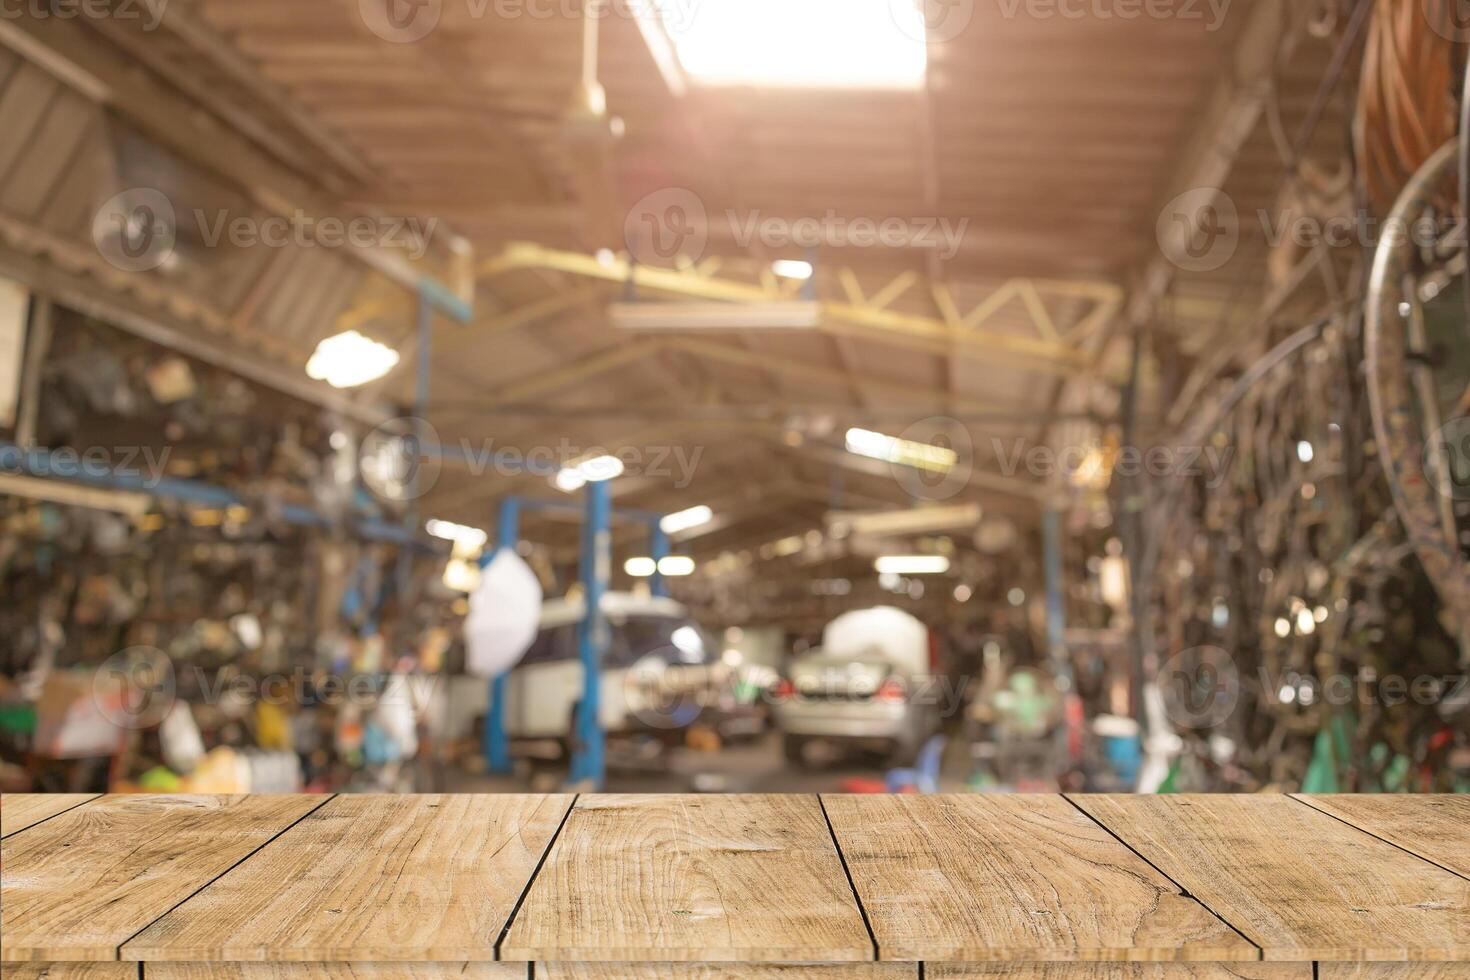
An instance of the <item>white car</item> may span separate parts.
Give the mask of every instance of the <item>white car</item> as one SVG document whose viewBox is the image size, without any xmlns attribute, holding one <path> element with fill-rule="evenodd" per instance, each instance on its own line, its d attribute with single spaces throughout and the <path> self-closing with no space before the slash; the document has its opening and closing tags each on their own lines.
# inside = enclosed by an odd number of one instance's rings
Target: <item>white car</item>
<svg viewBox="0 0 1470 980">
<path fill-rule="evenodd" d="M 599 718 L 604 731 L 612 733 L 685 728 L 696 719 L 718 690 L 719 654 L 682 604 L 671 599 L 610 592 L 603 597 L 602 610 L 608 621 L 611 640 L 602 664 Z M 515 739 L 567 738 L 572 734 L 574 716 L 583 698 L 583 668 L 578 655 L 578 634 L 586 609 L 585 600 L 558 599 L 544 603 L 537 638 L 508 681 L 506 730 Z"/>
<path fill-rule="evenodd" d="M 793 659 L 776 691 L 772 717 L 782 734 L 786 759 L 804 765 L 807 746 L 813 742 L 878 748 L 894 762 L 912 759 L 924 743 L 940 726 L 939 710 L 928 695 L 929 644 L 927 627 L 906 613 L 886 606 L 848 613 L 831 622 L 824 632 L 824 647 Z"/>
</svg>

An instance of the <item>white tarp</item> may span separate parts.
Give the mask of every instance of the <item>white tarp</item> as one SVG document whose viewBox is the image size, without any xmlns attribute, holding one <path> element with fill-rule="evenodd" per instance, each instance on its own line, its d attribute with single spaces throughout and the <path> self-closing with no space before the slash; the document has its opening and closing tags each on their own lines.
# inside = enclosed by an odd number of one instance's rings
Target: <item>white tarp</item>
<svg viewBox="0 0 1470 980">
<path fill-rule="evenodd" d="M 895 607 L 876 607 L 843 614 L 828 624 L 824 631 L 822 646 L 825 655 L 861 659 L 880 657 L 910 674 L 923 674 L 929 670 L 929 636 L 927 627 L 915 617 Z"/>
<path fill-rule="evenodd" d="M 535 639 L 539 625 L 543 593 L 536 575 L 513 549 L 502 548 L 482 573 L 479 586 L 470 598 L 470 610 L 465 622 L 466 666 L 469 673 L 486 678 L 504 673 L 519 663 Z"/>
</svg>

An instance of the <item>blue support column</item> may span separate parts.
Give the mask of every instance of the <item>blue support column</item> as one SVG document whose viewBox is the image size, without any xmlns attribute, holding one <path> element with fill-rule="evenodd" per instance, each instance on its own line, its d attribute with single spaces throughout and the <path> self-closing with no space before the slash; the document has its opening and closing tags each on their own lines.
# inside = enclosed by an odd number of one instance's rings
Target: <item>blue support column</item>
<svg viewBox="0 0 1470 980">
<path fill-rule="evenodd" d="M 597 791 L 603 787 L 605 779 L 604 736 L 600 720 L 602 662 L 609 643 L 609 628 L 602 606 L 602 600 L 608 589 L 611 575 L 611 487 L 608 481 L 587 484 L 587 512 L 582 541 L 582 581 L 587 609 L 579 632 L 579 655 L 583 670 L 583 692 L 576 720 L 576 751 L 572 760 L 570 778 L 573 783 L 589 782 Z"/>
<path fill-rule="evenodd" d="M 489 702 L 483 734 L 483 750 L 489 773 L 508 774 L 514 771 L 506 728 L 506 700 L 509 674 L 500 674 L 490 680 Z M 497 525 L 496 545 L 493 551 L 487 551 L 481 563 L 482 568 L 486 567 L 502 549 L 514 549 L 519 539 L 520 500 L 508 498 L 501 502 Z"/>
<path fill-rule="evenodd" d="M 671 545 L 669 537 L 662 529 L 659 523 L 655 522 L 651 524 L 650 539 L 650 556 L 658 564 L 671 553 Z M 651 580 L 651 590 L 653 595 L 659 597 L 668 597 L 669 591 L 667 582 L 661 571 L 656 570 Z"/>
</svg>

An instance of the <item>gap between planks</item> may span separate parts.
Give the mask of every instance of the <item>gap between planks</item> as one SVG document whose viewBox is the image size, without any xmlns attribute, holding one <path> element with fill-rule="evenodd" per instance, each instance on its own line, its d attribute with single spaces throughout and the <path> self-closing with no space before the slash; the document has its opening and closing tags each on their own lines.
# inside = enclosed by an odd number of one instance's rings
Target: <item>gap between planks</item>
<svg viewBox="0 0 1470 980">
<path fill-rule="evenodd" d="M 1394 847 L 1412 857 L 1433 865 L 1458 877 L 1470 880 L 1470 875 L 1447 865 L 1426 855 L 1413 850 L 1384 835 L 1379 833 L 1360 823 L 1356 823 L 1347 816 L 1313 802 L 1312 796 L 1308 794 L 1286 794 L 1292 799 L 1316 811 Z"/>
<path fill-rule="evenodd" d="M 502 962 L 501 949 L 529 894 L 532 887 L 539 877 L 553 848 L 560 837 L 567 823 L 582 797 L 580 793 L 575 795 L 543 851 L 504 924 L 494 946 L 495 959 Z M 528 966 L 528 978 L 535 979 L 535 965 L 532 961 Z"/>
<path fill-rule="evenodd" d="M 336 797 L 338 793 L 325 796 L 318 804 L 302 814 L 241 858 L 205 883 L 157 917 L 118 944 L 115 951 L 116 959 L 122 961 L 122 948 L 156 923 L 199 894 L 206 888 L 246 862 L 264 848 L 279 838 L 306 818 Z M 143 975 L 140 963 L 139 977 Z"/>
<path fill-rule="evenodd" d="M 1256 949 L 1260 960 L 1265 960 L 1264 947 L 1249 936 L 1199 897 L 1193 894 L 1190 889 L 1170 875 L 1151 861 L 1098 817 L 1092 814 L 1082 807 L 1072 798 L 1072 794 L 1062 793 L 1062 798 L 1082 815 L 1094 823 L 1179 889 L 1181 895 L 1194 901 Z"/>
<path fill-rule="evenodd" d="M 879 963 L 882 959 L 879 943 L 869 915 L 856 886 L 845 854 L 838 839 L 824 800 L 824 794 L 817 794 L 816 798 L 828 830 L 833 846 L 848 882 L 852 894 L 873 947 L 874 961 Z M 922 980 L 923 972 L 921 963 L 918 971 L 920 980 Z"/>
</svg>

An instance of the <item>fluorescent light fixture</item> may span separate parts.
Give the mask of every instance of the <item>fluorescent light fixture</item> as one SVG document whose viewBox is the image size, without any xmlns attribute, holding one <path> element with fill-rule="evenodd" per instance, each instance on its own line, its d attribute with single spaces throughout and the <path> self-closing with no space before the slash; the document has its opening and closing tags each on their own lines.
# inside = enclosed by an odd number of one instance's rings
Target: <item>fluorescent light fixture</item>
<svg viewBox="0 0 1470 980">
<path fill-rule="evenodd" d="M 554 480 L 554 485 L 564 492 L 575 492 L 590 482 L 604 482 L 622 475 L 625 470 L 624 464 L 617 456 L 601 455 L 583 460 L 562 469 Z"/>
<path fill-rule="evenodd" d="M 972 529 L 979 525 L 983 514 L 981 505 L 972 503 L 959 505 L 918 507 L 900 510 L 864 512 L 828 512 L 827 524 L 835 531 L 839 527 L 844 528 L 850 533 L 880 537 L 934 533 Z"/>
<path fill-rule="evenodd" d="M 660 522 L 660 529 L 667 534 L 674 534 L 702 526 L 710 522 L 713 518 L 713 510 L 707 506 L 701 505 L 665 516 Z"/>
<path fill-rule="evenodd" d="M 882 0 L 701 0 L 696 9 L 680 24 L 665 16 L 681 67 L 693 82 L 713 86 L 748 86 L 917 90 L 922 84 L 927 67 L 926 26 L 920 4 Z M 659 0 L 665 6 L 678 0 Z"/>
<path fill-rule="evenodd" d="M 635 557 L 627 560 L 624 565 L 624 571 L 630 576 L 637 578 L 649 578 L 658 572 L 658 564 L 652 557 Z"/>
<path fill-rule="evenodd" d="M 695 559 L 685 556 L 669 556 L 659 560 L 657 567 L 658 572 L 665 577 L 685 577 L 693 574 L 696 568 Z"/>
<path fill-rule="evenodd" d="M 821 325 L 822 316 L 820 303 L 805 301 L 713 302 L 674 302 L 644 301 L 628 303 L 613 303 L 608 308 L 609 323 L 616 329 L 646 331 L 681 331 L 771 329 L 813 329 Z"/>
<path fill-rule="evenodd" d="M 485 530 L 431 518 L 426 524 L 426 532 L 434 537 L 456 543 L 457 549 L 473 552 L 483 548 L 488 540 L 488 534 Z"/>
<path fill-rule="evenodd" d="M 478 563 L 464 559 L 456 558 L 446 564 L 442 579 L 444 586 L 452 591 L 471 594 L 477 591 L 481 577 L 481 571 Z"/>
<path fill-rule="evenodd" d="M 339 389 L 356 387 L 384 377 L 397 365 L 400 359 L 398 352 L 363 335 L 354 329 L 322 340 L 309 360 L 306 368 L 308 376 L 315 380 L 325 381 L 332 386 Z"/>
<path fill-rule="evenodd" d="M 777 260 L 772 263 L 772 271 L 778 276 L 789 279 L 805 281 L 811 279 L 814 273 L 814 267 L 810 262 L 798 260 Z"/>
<path fill-rule="evenodd" d="M 942 555 L 911 555 L 909 556 L 887 556 L 878 558 L 875 562 L 875 568 L 881 575 L 918 575 L 943 574 L 950 569 L 950 559 Z"/>
<path fill-rule="evenodd" d="M 952 449 L 893 437 L 854 427 L 846 432 L 846 449 L 853 454 L 941 474 L 948 474 L 958 462 L 958 454 Z"/>
</svg>

